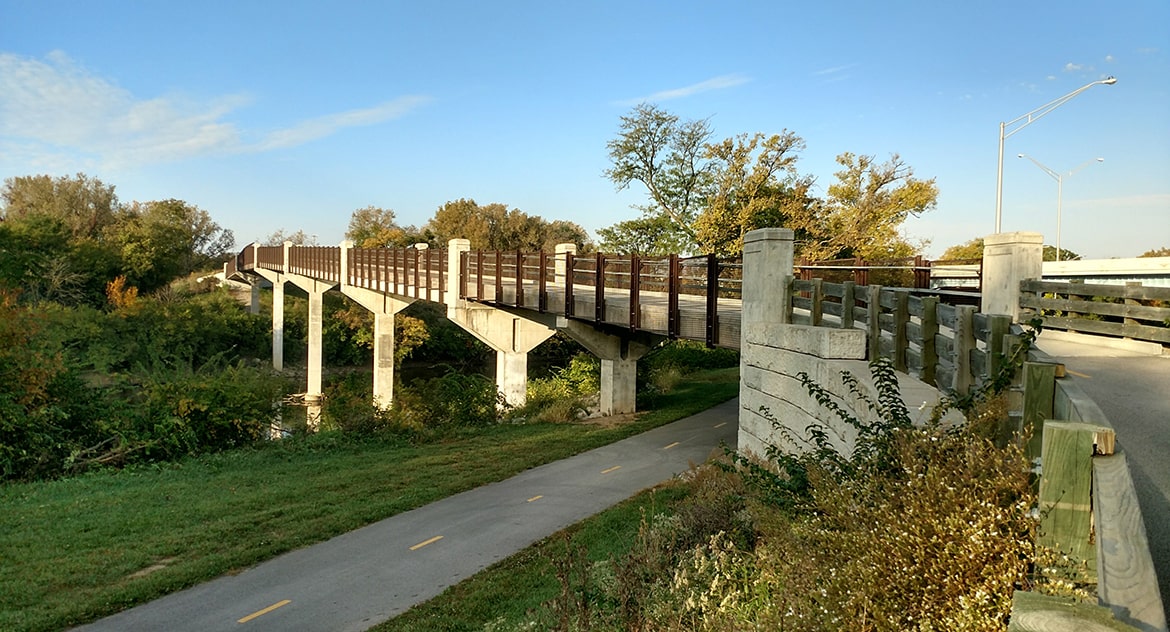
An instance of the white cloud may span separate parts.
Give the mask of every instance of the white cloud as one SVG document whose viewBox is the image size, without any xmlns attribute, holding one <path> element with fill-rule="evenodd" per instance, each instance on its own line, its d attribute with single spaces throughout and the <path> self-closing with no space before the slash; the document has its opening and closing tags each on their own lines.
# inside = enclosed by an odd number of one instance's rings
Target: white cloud
<svg viewBox="0 0 1170 632">
<path fill-rule="evenodd" d="M 752 79 L 740 74 L 730 74 L 715 77 L 698 83 L 683 87 L 656 92 L 647 96 L 619 101 L 620 105 L 634 105 L 645 102 L 658 102 L 687 97 L 704 92 L 729 88 L 748 83 Z"/>
<path fill-rule="evenodd" d="M 398 118 L 431 101 L 430 97 L 416 96 L 407 96 L 380 104 L 374 107 L 333 114 L 304 121 L 292 127 L 268 134 L 264 140 L 251 148 L 261 151 L 294 146 L 328 136 L 344 128 L 371 125 Z"/>
<path fill-rule="evenodd" d="M 832 75 L 840 73 L 855 67 L 858 64 L 848 64 L 815 71 L 811 74 L 815 76 L 828 75 Z"/>
<path fill-rule="evenodd" d="M 423 97 L 404 97 L 369 108 L 318 117 L 265 135 L 260 142 L 246 142 L 245 137 L 258 135 L 241 129 L 228 117 L 252 102 L 246 95 L 229 95 L 206 101 L 190 100 L 174 94 L 142 100 L 120 86 L 83 68 L 64 53 L 56 50 L 42 60 L 0 52 L 0 146 L 8 162 L 17 160 L 30 165 L 79 164 L 88 168 L 97 165 L 115 167 L 181 160 L 192 157 L 287 148 L 325 137 L 347 127 L 372 125 L 402 116 L 430 100 Z"/>
</svg>

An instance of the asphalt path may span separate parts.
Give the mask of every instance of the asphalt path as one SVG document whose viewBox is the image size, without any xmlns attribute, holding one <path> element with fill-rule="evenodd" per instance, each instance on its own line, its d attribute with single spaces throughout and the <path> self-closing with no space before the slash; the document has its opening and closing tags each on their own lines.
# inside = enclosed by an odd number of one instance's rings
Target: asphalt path
<svg viewBox="0 0 1170 632">
<path fill-rule="evenodd" d="M 286 554 L 235 575 L 225 576 L 76 629 L 88 631 L 249 632 L 362 631 L 442 592 L 446 588 L 560 530 L 687 470 L 692 463 L 703 463 L 722 442 L 734 447 L 738 429 L 738 400 L 732 400 L 707 411 L 580 455 L 529 470 L 507 480 L 465 492 L 309 547 Z"/>
<path fill-rule="evenodd" d="M 1170 609 L 1170 355 L 1155 355 L 1059 340 L 1046 340 L 1043 332 L 1037 341 L 1040 349 L 1065 365 L 1069 376 L 1101 409 L 1117 433 L 1117 445 L 1125 452 L 1142 515 L 1164 608 Z"/>
</svg>

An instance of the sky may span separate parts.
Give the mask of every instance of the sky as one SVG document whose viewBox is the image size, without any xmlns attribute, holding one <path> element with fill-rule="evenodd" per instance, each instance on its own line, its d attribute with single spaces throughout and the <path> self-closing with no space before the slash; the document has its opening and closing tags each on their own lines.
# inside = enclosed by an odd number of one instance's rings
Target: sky
<svg viewBox="0 0 1170 632">
<path fill-rule="evenodd" d="M 639 183 L 620 191 L 603 175 L 610 162 L 606 143 L 617 136 L 621 116 L 640 103 L 652 103 L 684 120 L 707 119 L 716 140 L 741 134 L 794 132 L 807 143 L 796 164 L 800 174 L 816 176 L 819 196 L 834 182 L 839 153 L 901 158 L 918 179 L 935 179 L 940 192 L 937 208 L 904 224 L 905 234 L 936 258 L 946 247 L 995 232 L 999 126 L 1087 85 L 1114 75 L 1115 85 L 1096 84 L 1005 139 L 1001 231 L 1039 231 L 1048 245 L 1057 243 L 1057 180 L 1020 153 L 1061 175 L 1060 245 L 1087 258 L 1129 257 L 1170 245 L 1170 2 L 1161 0 L 1031 2 L 867 1 L 512 1 L 220 1 L 0 0 L 0 177 L 85 174 L 115 186 L 121 202 L 180 199 L 197 206 L 235 234 L 238 245 L 300 230 L 327 245 L 341 242 L 353 211 L 370 205 L 393 210 L 400 224 L 421 226 L 447 201 L 464 198 L 506 205 L 546 219 L 572 220 L 591 232 L 637 216 L 648 196 Z"/>
</svg>

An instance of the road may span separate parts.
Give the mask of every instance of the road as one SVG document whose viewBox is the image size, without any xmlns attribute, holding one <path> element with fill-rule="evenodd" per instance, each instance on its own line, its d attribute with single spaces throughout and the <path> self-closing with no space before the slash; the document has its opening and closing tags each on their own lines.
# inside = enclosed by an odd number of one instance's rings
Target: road
<svg viewBox="0 0 1170 632">
<path fill-rule="evenodd" d="M 131 631 L 208 632 L 231 630 L 240 632 L 347 631 L 366 630 L 553 533 L 605 509 L 706 460 L 722 441 L 734 447 L 738 429 L 738 400 L 732 400 L 707 411 L 590 452 L 529 470 L 505 481 L 478 488 L 390 518 L 310 547 L 289 553 L 235 575 L 220 578 L 78 628 L 88 632 Z"/>
<path fill-rule="evenodd" d="M 1126 454 L 1146 530 L 1164 608 L 1170 608 L 1170 355 L 1154 355 L 1059 340 L 1045 340 L 1046 331 L 1038 339 L 1040 349 L 1065 365 L 1071 377 L 1098 405 L 1116 431 L 1118 445 Z"/>
</svg>

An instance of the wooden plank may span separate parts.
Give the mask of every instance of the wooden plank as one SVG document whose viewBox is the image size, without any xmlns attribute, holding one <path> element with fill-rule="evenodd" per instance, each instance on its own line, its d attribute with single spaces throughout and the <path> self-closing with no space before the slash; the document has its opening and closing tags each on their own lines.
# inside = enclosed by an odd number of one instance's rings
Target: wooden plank
<svg viewBox="0 0 1170 632">
<path fill-rule="evenodd" d="M 842 289 L 841 302 L 842 306 L 841 319 L 841 329 L 852 329 L 854 326 L 854 316 L 856 308 L 856 297 L 855 293 L 856 287 L 853 281 L 848 281 L 842 284 Z"/>
<path fill-rule="evenodd" d="M 1138 628 L 1133 627 L 1114 619 L 1113 613 L 1107 608 L 1093 604 L 1077 602 L 1069 598 L 1045 595 L 1033 592 L 1016 591 L 1013 595 L 1010 619 L 1007 630 L 1013 632 L 1137 632 Z"/>
<path fill-rule="evenodd" d="M 990 315 L 987 320 L 986 348 L 989 362 L 986 374 L 988 380 L 994 379 L 998 374 L 1007 354 L 1005 350 L 1005 339 L 1009 335 L 1012 322 L 1010 316 L 1002 315 Z"/>
<path fill-rule="evenodd" d="M 810 304 L 810 312 L 811 324 L 815 326 L 820 326 L 823 314 L 823 280 L 818 278 L 812 280 Z"/>
<path fill-rule="evenodd" d="M 928 384 L 935 384 L 935 373 L 938 362 L 938 352 L 936 346 L 939 331 L 937 311 L 939 304 L 939 297 L 925 297 L 921 300 L 922 310 L 920 318 L 920 325 L 921 331 L 920 342 L 922 358 L 922 381 Z"/>
<path fill-rule="evenodd" d="M 867 287 L 867 301 L 866 318 L 869 352 L 866 359 L 872 361 L 880 357 L 881 326 L 880 322 L 881 308 L 880 304 L 881 296 L 881 286 L 871 285 Z"/>
<path fill-rule="evenodd" d="M 1030 437 L 1026 453 L 1030 460 L 1041 456 L 1042 447 L 1043 429 L 1045 420 L 1054 418 L 1055 369 L 1055 365 L 1050 363 L 1024 362 L 1022 380 L 1024 391 L 1024 400 L 1021 432 Z"/>
<path fill-rule="evenodd" d="M 1170 344 L 1170 328 L 1107 322 L 1080 318 L 1051 317 L 1045 315 L 1044 324 L 1045 328 L 1059 329 L 1144 340 Z"/>
<path fill-rule="evenodd" d="M 1060 299 L 1031 296 L 1020 296 L 1020 306 L 1031 309 L 1081 313 L 1158 322 L 1163 322 L 1170 317 L 1170 308 L 1164 307 L 1145 306 L 1136 303 L 1128 304 L 1110 303 L 1086 300 Z M 1123 299 L 1131 302 L 1137 299 Z"/>
<path fill-rule="evenodd" d="M 1125 454 L 1093 458 L 1094 522 L 1096 531 L 1098 564 L 1098 597 L 1101 604 L 1110 608 L 1118 619 L 1147 630 L 1167 630 L 1167 621 L 1158 590 L 1158 584 L 1140 509 Z"/>
<path fill-rule="evenodd" d="M 1091 541 L 1092 519 L 1091 501 L 1093 437 L 1096 427 L 1088 424 L 1045 420 L 1042 441 L 1042 470 L 1039 487 L 1039 506 L 1041 522 L 1036 543 L 1068 556 L 1075 564 L 1084 563 L 1088 569 L 1081 569 L 1089 581 L 1096 581 L 1096 551 Z"/>
<path fill-rule="evenodd" d="M 894 368 L 899 371 L 905 372 L 907 368 L 906 357 L 906 350 L 909 344 L 907 336 L 907 325 L 910 319 L 908 308 L 909 293 L 902 291 L 894 292 L 895 302 L 893 313 L 893 356 Z"/>
<path fill-rule="evenodd" d="M 1143 286 L 1139 287 L 1097 284 L 1029 280 L 1021 282 L 1021 291 L 1081 296 L 1097 296 L 1113 298 L 1132 298 L 1142 300 L 1157 300 L 1166 301 L 1170 300 L 1170 287 Z"/>
<path fill-rule="evenodd" d="M 973 318 L 975 311 L 974 306 L 957 306 L 955 310 L 954 337 L 954 344 L 952 360 L 955 370 L 952 392 L 962 395 L 968 394 L 974 381 L 970 366 L 970 351 L 975 348 L 975 341 L 973 329 Z"/>
</svg>

